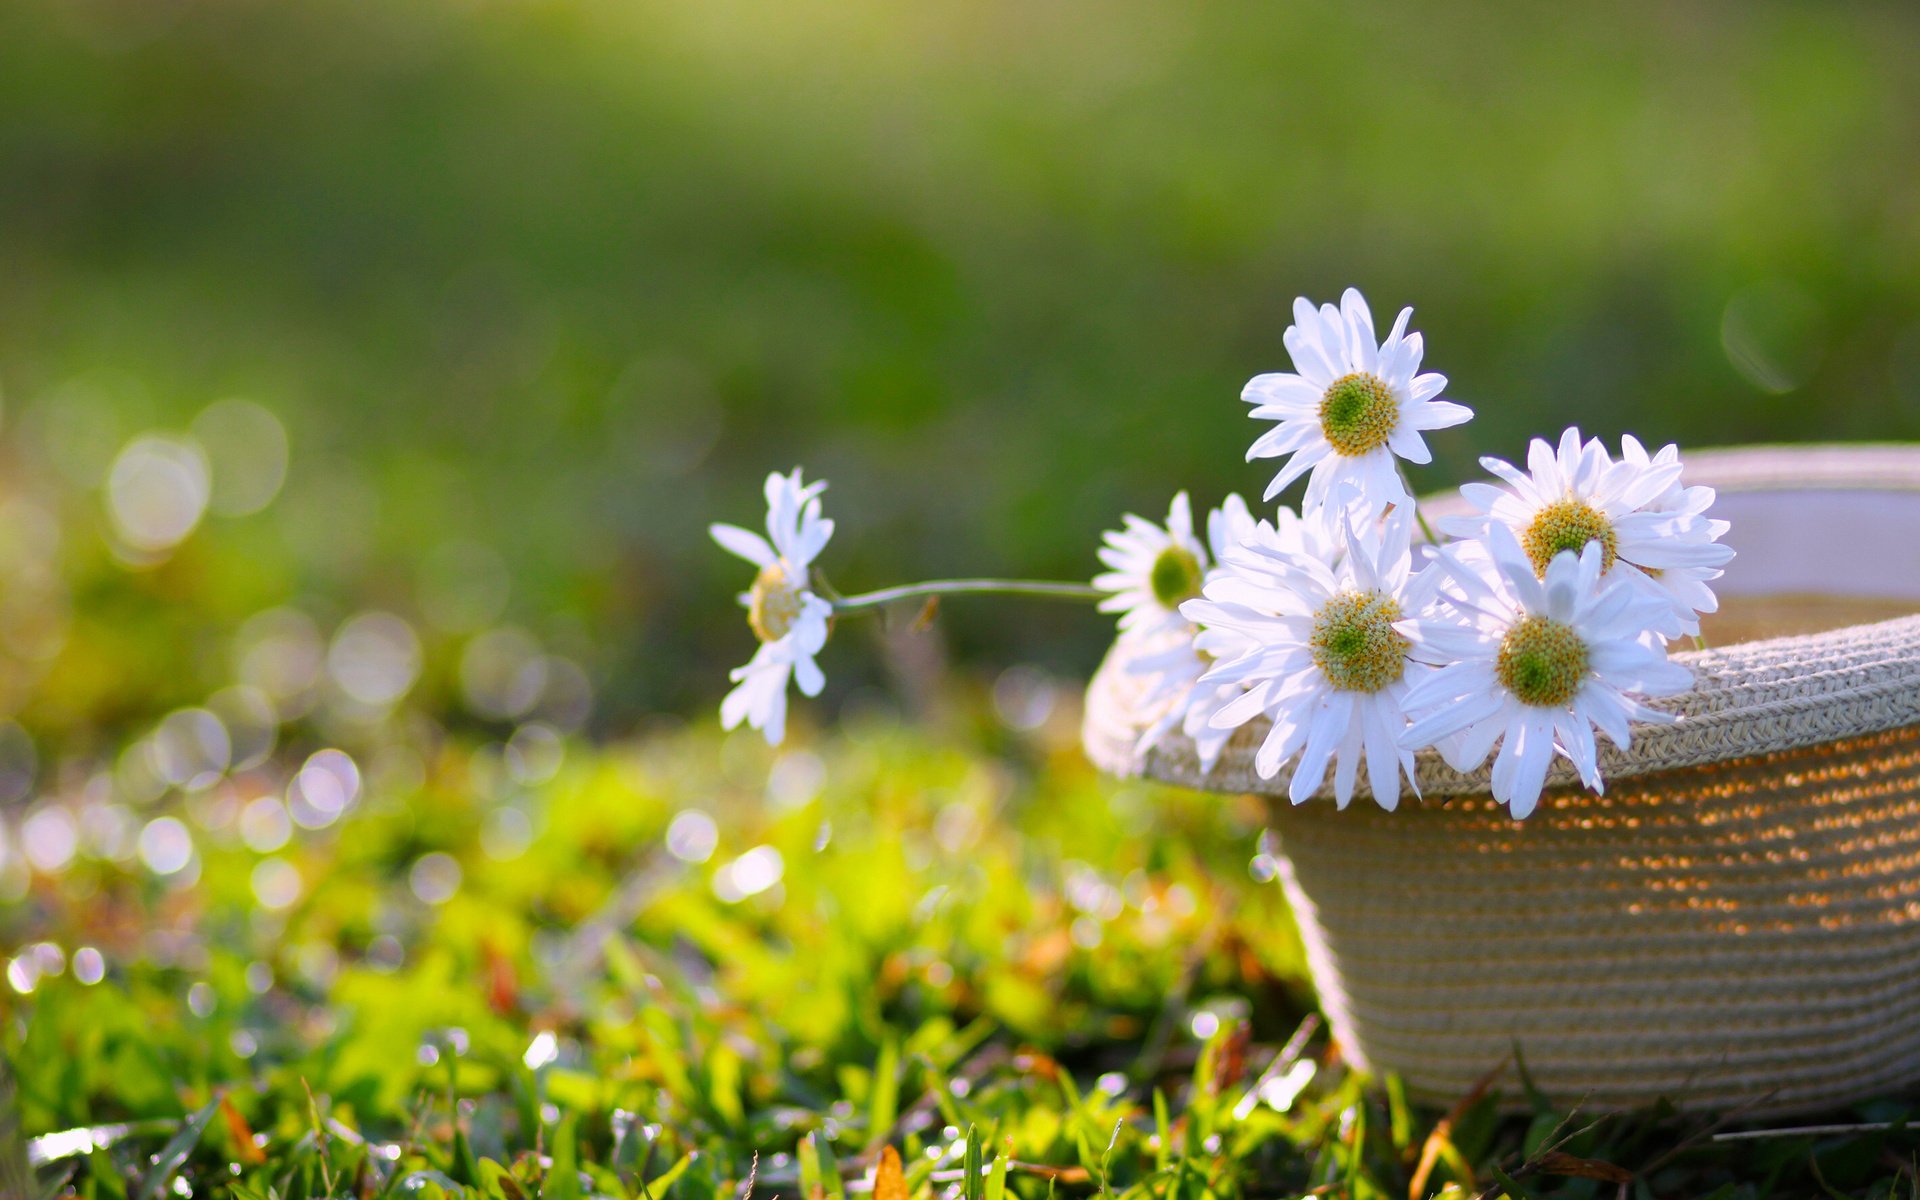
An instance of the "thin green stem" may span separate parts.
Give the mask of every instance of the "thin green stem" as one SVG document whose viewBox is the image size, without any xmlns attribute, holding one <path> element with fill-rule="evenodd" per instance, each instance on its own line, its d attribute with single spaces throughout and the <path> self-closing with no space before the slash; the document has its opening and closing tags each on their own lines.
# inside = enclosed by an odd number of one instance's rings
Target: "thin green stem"
<svg viewBox="0 0 1920 1200">
<path fill-rule="evenodd" d="M 1411 506 L 1416 521 L 1429 544 L 1437 546 L 1441 544 L 1439 539 L 1416 503 Z"/>
<path fill-rule="evenodd" d="M 835 597 L 832 601 L 836 613 L 846 614 L 874 609 L 896 601 L 959 594 L 996 594 L 1080 601 L 1102 599 L 1107 593 L 1084 583 L 999 579 L 953 579 L 908 584 L 845 597 Z"/>
<path fill-rule="evenodd" d="M 1403 489 L 1409 497 L 1408 504 L 1420 529 L 1429 544 L 1437 546 L 1442 543 L 1419 508 L 1417 500 L 1413 499 L 1411 484 L 1403 465 L 1396 461 L 1395 469 L 1401 480 Z"/>
</svg>

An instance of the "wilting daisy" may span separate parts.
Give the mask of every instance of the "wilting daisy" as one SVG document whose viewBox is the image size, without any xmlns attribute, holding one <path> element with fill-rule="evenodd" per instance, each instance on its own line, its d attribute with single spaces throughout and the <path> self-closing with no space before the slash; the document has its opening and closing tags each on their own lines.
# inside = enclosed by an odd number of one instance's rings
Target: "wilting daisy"
<svg viewBox="0 0 1920 1200">
<path fill-rule="evenodd" d="M 1202 683 L 1202 677 L 1223 651 L 1239 652 L 1240 635 L 1228 630 L 1203 631 L 1182 619 L 1181 627 L 1156 636 L 1162 647 L 1141 653 L 1128 664 L 1128 672 L 1151 680 L 1140 704 L 1143 712 L 1158 714 L 1141 735 L 1136 749 L 1144 754 L 1177 728 L 1192 740 L 1202 773 L 1211 772 L 1233 731 L 1215 728 L 1210 724 L 1213 714 L 1243 690 L 1239 684 Z M 1272 527 L 1253 518 L 1244 500 L 1236 493 L 1208 515 L 1208 545 L 1215 565 L 1206 572 L 1209 579 L 1224 569 L 1219 565 L 1231 548 L 1254 539 L 1261 529 L 1272 535 Z M 1205 651 L 1196 642 L 1196 637 L 1209 639 Z"/>
<path fill-rule="evenodd" d="M 1389 504 L 1410 501 L 1395 459 L 1423 464 L 1432 460 L 1422 432 L 1461 424 L 1473 416 L 1467 407 L 1437 399 L 1447 383 L 1443 375 L 1418 372 L 1424 346 L 1420 334 L 1405 331 L 1412 309 L 1402 309 L 1385 341 L 1376 343 L 1374 321 L 1359 291 L 1348 288 L 1338 309 L 1329 303 L 1317 309 L 1304 297 L 1294 301 L 1295 323 L 1286 330 L 1283 339 L 1296 371 L 1255 376 L 1243 389 L 1243 399 L 1254 406 L 1252 417 L 1279 421 L 1277 426 L 1257 439 L 1248 451 L 1247 460 L 1291 456 L 1265 490 L 1269 500 L 1300 476 L 1311 472 L 1302 509 L 1316 509 L 1344 483 L 1356 484 L 1367 507 L 1375 514 Z"/>
<path fill-rule="evenodd" d="M 1417 641 L 1415 656 L 1440 668 L 1414 683 L 1405 697 L 1406 711 L 1415 718 L 1400 743 L 1411 750 L 1437 744 L 1449 764 L 1462 771 L 1475 769 L 1500 741 L 1491 776 L 1491 792 L 1519 820 L 1534 811 L 1555 751 L 1569 759 L 1588 788 L 1602 790 L 1594 732 L 1596 728 L 1622 749 L 1630 745 L 1630 721 L 1667 722 L 1674 718 L 1644 705 L 1637 697 L 1674 695 L 1690 688 L 1692 676 L 1643 635 L 1667 604 L 1617 578 L 1603 578 L 1607 549 L 1592 539 L 1578 555 L 1563 549 L 1538 576 L 1532 557 L 1504 524 L 1494 524 L 1486 544 L 1491 569 L 1467 562 L 1450 547 L 1433 551 L 1438 593 L 1428 613 L 1408 624 Z"/>
<path fill-rule="evenodd" d="M 1540 438 L 1530 444 L 1525 473 L 1500 458 L 1482 458 L 1482 465 L 1509 485 L 1467 484 L 1460 493 L 1478 512 L 1440 521 L 1441 530 L 1468 539 L 1483 539 L 1491 526 L 1502 525 L 1512 532 L 1539 577 L 1558 553 L 1594 544 L 1600 547 L 1603 576 L 1622 579 L 1641 593 L 1666 600 L 1667 610 L 1648 626 L 1664 637 L 1699 633 L 1698 612 L 1713 612 L 1718 604 L 1706 582 L 1718 577 L 1735 552 L 1717 541 L 1728 525 L 1704 515 L 1715 496 L 1711 488 L 1682 486 L 1678 448 L 1670 445 L 1651 458 L 1634 438 L 1623 439 L 1622 459 L 1616 462 L 1597 438 L 1582 443 L 1577 427 L 1565 430 L 1556 449 Z"/>
<path fill-rule="evenodd" d="M 1413 755 L 1400 747 L 1413 641 L 1400 627 L 1417 605 L 1411 591 L 1410 511 L 1398 507 L 1381 526 L 1355 530 L 1345 504 L 1316 515 L 1328 536 L 1312 539 L 1307 552 L 1288 552 L 1260 538 L 1227 554 L 1224 571 L 1205 586 L 1203 599 L 1183 605 L 1182 612 L 1214 634 L 1239 636 L 1203 682 L 1238 685 L 1246 689 L 1210 718 L 1215 727 L 1230 729 L 1265 714 L 1273 723 L 1255 758 L 1256 773 L 1270 779 L 1288 762 L 1295 763 L 1288 794 L 1297 805 L 1318 789 L 1332 765 L 1336 800 L 1342 808 L 1351 800 L 1362 759 L 1375 800 L 1388 811 L 1398 806 L 1401 772 L 1412 775 Z"/>
<path fill-rule="evenodd" d="M 720 546 L 760 568 L 751 588 L 740 596 L 749 624 L 761 643 L 749 663 L 730 672 L 737 685 L 722 701 L 722 726 L 731 730 L 743 720 L 761 731 L 770 745 L 778 745 L 784 738 L 788 678 L 793 677 L 807 697 L 820 694 L 825 677 L 813 658 L 825 644 L 832 605 L 808 589 L 810 565 L 832 536 L 834 521 L 822 517 L 819 495 L 827 485 L 820 481 L 804 486 L 798 467 L 788 476 L 769 474 L 765 486 L 768 538 L 731 524 L 712 524 L 709 532 Z"/>
<path fill-rule="evenodd" d="M 1118 624 L 1124 635 L 1143 636 L 1181 631 L 1187 625 L 1177 609 L 1182 602 L 1198 595 L 1207 569 L 1206 551 L 1195 536 L 1188 495 L 1183 490 L 1173 498 L 1164 528 L 1131 513 L 1123 518 L 1123 530 L 1106 532 L 1098 557 L 1110 569 L 1092 579 L 1094 587 L 1112 593 L 1098 604 L 1099 611 L 1120 613 Z"/>
</svg>

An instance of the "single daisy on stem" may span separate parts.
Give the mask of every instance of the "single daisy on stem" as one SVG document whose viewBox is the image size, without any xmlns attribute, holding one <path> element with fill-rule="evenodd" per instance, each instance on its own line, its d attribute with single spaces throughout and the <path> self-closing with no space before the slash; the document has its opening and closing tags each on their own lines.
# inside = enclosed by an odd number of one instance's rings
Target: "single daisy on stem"
<svg viewBox="0 0 1920 1200">
<path fill-rule="evenodd" d="M 1623 749 L 1631 743 L 1631 720 L 1666 724 L 1676 718 L 1644 704 L 1641 699 L 1685 692 L 1692 684 L 1690 671 L 1668 659 L 1663 647 L 1645 635 L 1666 604 L 1616 579 L 1604 580 L 1606 548 L 1590 540 L 1579 553 L 1562 549 L 1538 575 L 1530 554 L 1503 523 L 1493 525 L 1486 543 L 1488 562 L 1475 564 L 1446 546 L 1432 550 L 1436 595 L 1425 613 L 1404 625 L 1416 639 L 1415 657 L 1438 668 L 1412 685 L 1404 699 L 1411 722 L 1400 742 L 1410 751 L 1434 745 L 1455 770 L 1475 770 L 1500 741 L 1491 776 L 1491 794 L 1521 820 L 1534 811 L 1555 753 L 1566 756 L 1589 789 L 1603 791 L 1594 732 L 1596 728 Z"/>
<path fill-rule="evenodd" d="M 766 481 L 767 537 L 730 524 L 711 524 L 710 535 L 724 549 L 754 564 L 759 571 L 748 591 L 738 596 L 760 645 L 749 663 L 730 672 L 735 685 L 721 704 L 722 725 L 730 730 L 743 721 L 761 731 L 770 745 L 784 740 L 788 682 L 796 682 L 805 696 L 818 696 L 826 680 L 814 658 L 825 645 L 833 618 L 881 612 L 908 601 L 929 605 L 946 596 L 993 594 L 1072 601 L 1100 600 L 1109 593 L 1082 583 L 994 578 L 941 579 L 899 585 L 849 596 L 839 594 L 812 565 L 834 532 L 834 521 L 822 517 L 819 497 L 825 482 L 804 483 L 798 467 L 790 475 L 770 474 Z"/>
<path fill-rule="evenodd" d="M 833 605 L 810 589 L 810 566 L 832 535 L 835 522 L 822 516 L 819 495 L 827 486 L 822 480 L 804 486 L 798 467 L 790 475 L 770 474 L 765 482 L 768 538 L 731 524 L 711 524 L 710 535 L 723 548 L 760 568 L 751 588 L 739 597 L 760 644 L 749 663 L 730 672 L 736 685 L 721 703 L 722 727 L 733 730 L 743 720 L 762 733 L 771 746 L 784 740 L 788 680 L 792 678 L 805 696 L 817 696 L 825 685 L 824 675 L 814 659 L 826 642 Z"/>
<path fill-rule="evenodd" d="M 1295 371 L 1257 375 L 1244 386 L 1243 395 L 1255 418 L 1279 422 L 1251 445 L 1246 458 L 1289 458 L 1264 492 L 1269 501 L 1301 475 L 1310 473 L 1302 511 L 1319 508 L 1345 484 L 1357 484 L 1362 504 L 1375 515 L 1391 504 L 1408 505 L 1412 502 L 1397 461 L 1423 464 L 1432 460 L 1423 432 L 1459 425 L 1473 416 L 1467 407 L 1438 399 L 1446 384 L 1444 375 L 1418 372 L 1424 349 L 1421 334 L 1406 332 L 1412 309 L 1403 308 L 1384 342 L 1376 341 L 1374 321 L 1361 293 L 1349 287 L 1338 308 L 1328 303 L 1317 309 L 1304 297 L 1295 300 L 1294 322 L 1282 336 Z"/>
<path fill-rule="evenodd" d="M 1554 558 L 1564 550 L 1579 553 L 1590 544 L 1600 549 L 1602 573 L 1666 604 L 1647 627 L 1665 638 L 1700 633 L 1698 613 L 1715 611 L 1718 603 L 1706 582 L 1719 577 L 1735 551 L 1717 541 L 1729 526 L 1704 515 L 1715 497 L 1711 488 L 1682 486 L 1678 447 L 1670 445 L 1651 457 L 1633 437 L 1623 438 L 1621 460 L 1615 461 L 1597 438 L 1582 442 L 1578 428 L 1567 428 L 1556 447 L 1539 438 L 1530 442 L 1526 472 L 1499 458 L 1483 457 L 1482 466 L 1506 484 L 1468 483 L 1460 493 L 1476 512 L 1440 520 L 1441 531 L 1469 540 L 1485 540 L 1490 527 L 1505 526 L 1521 546 L 1537 577 L 1543 577 Z"/>
<path fill-rule="evenodd" d="M 1227 553 L 1223 571 L 1206 585 L 1203 598 L 1184 605 L 1181 611 L 1208 631 L 1201 642 L 1220 637 L 1223 659 L 1201 682 L 1238 685 L 1245 690 L 1211 716 L 1212 726 L 1229 730 L 1264 714 L 1273 723 L 1255 756 L 1255 771 L 1266 780 L 1293 763 L 1288 795 L 1301 804 L 1321 786 L 1331 766 L 1336 802 L 1344 809 L 1353 796 L 1362 760 L 1374 800 L 1387 811 L 1398 806 L 1403 771 L 1411 781 L 1414 756 L 1400 746 L 1415 639 L 1403 629 L 1406 617 L 1418 607 L 1411 570 L 1411 518 L 1408 506 L 1397 506 L 1382 523 L 1356 530 L 1351 510 L 1344 503 L 1307 519 L 1321 525 L 1321 535 L 1294 548 L 1259 537 Z"/>
</svg>

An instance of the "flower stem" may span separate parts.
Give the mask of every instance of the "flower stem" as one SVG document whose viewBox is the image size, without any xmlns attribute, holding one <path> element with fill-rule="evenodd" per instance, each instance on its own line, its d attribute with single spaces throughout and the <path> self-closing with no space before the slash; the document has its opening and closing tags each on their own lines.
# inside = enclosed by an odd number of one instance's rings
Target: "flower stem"
<svg viewBox="0 0 1920 1200">
<path fill-rule="evenodd" d="M 900 600 L 958 594 L 998 594 L 1082 601 L 1103 599 L 1108 593 L 1086 584 L 1063 582 L 999 579 L 957 579 L 929 581 L 892 587 L 847 597 L 832 597 L 835 613 L 852 613 L 876 608 Z"/>
<path fill-rule="evenodd" d="M 1416 504 L 1413 507 L 1413 513 L 1419 527 L 1430 545 L 1439 546 L 1441 542 Z"/>
<path fill-rule="evenodd" d="M 1409 497 L 1408 505 L 1412 510 L 1416 522 L 1430 545 L 1438 546 L 1442 543 L 1419 508 L 1417 499 L 1413 499 L 1411 483 L 1403 466 L 1396 461 L 1395 469 L 1401 481 L 1403 489 Z"/>
</svg>

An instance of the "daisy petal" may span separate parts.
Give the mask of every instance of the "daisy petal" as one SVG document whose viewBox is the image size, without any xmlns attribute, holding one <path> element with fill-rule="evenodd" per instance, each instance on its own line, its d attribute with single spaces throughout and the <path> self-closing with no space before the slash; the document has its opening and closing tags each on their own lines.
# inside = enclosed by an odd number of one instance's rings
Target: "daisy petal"
<svg viewBox="0 0 1920 1200">
<path fill-rule="evenodd" d="M 761 568 L 771 565 L 776 557 L 772 548 L 764 538 L 753 532 L 731 524 L 715 523 L 709 526 L 710 535 L 721 547 Z"/>
</svg>

